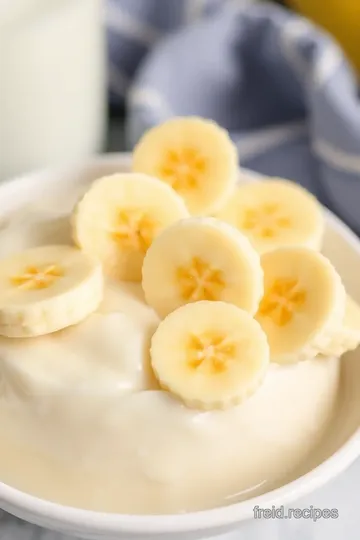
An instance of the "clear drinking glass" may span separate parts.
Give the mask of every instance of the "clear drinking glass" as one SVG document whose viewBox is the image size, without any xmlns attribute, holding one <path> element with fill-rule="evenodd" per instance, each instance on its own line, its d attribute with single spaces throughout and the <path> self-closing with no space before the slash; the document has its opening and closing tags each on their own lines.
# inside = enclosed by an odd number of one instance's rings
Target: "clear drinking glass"
<svg viewBox="0 0 360 540">
<path fill-rule="evenodd" d="M 104 0 L 0 0 L 0 180 L 39 168 L 59 165 L 66 162 L 79 160 L 102 150 L 106 125 L 106 106 L 105 41 L 102 12 Z"/>
</svg>

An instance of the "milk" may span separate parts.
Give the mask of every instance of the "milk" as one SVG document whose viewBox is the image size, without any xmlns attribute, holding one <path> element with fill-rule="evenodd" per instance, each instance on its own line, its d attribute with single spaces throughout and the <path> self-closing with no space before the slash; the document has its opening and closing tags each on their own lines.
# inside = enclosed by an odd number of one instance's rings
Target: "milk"
<svg viewBox="0 0 360 540">
<path fill-rule="evenodd" d="M 102 0 L 0 0 L 0 180 L 32 170 L 83 158 L 102 149 L 105 126 L 106 83 L 105 74 L 105 48 L 102 19 Z"/>
</svg>

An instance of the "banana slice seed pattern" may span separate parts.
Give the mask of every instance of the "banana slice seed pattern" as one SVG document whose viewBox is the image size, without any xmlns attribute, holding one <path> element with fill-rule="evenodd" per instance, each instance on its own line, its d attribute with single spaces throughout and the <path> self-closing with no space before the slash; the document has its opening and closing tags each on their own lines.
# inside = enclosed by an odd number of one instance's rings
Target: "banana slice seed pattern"
<svg viewBox="0 0 360 540">
<path fill-rule="evenodd" d="M 282 229 L 287 229 L 291 227 L 291 219 L 286 215 L 281 212 L 281 209 L 277 203 L 268 203 L 255 208 L 246 208 L 244 212 L 243 218 L 240 223 L 240 229 L 250 231 L 254 234 L 262 238 L 272 238 L 276 236 L 277 230 Z"/>
<path fill-rule="evenodd" d="M 145 212 L 137 210 L 124 210 L 119 212 L 115 225 L 110 232 L 112 239 L 119 243 L 124 247 L 145 253 L 151 244 L 157 231 L 159 226 L 157 222 Z"/>
<path fill-rule="evenodd" d="M 264 296 L 260 304 L 258 315 L 271 317 L 274 323 L 281 327 L 289 323 L 292 319 L 295 312 L 301 310 L 306 301 L 306 291 L 302 289 L 296 279 L 284 278 L 276 278 Z"/>
<path fill-rule="evenodd" d="M 200 178 L 206 171 L 206 160 L 195 148 L 185 148 L 179 151 L 173 150 L 168 150 L 166 154 L 162 165 L 159 170 L 160 177 L 167 182 L 177 191 L 183 192 L 197 188 Z"/>
<path fill-rule="evenodd" d="M 188 366 L 196 370 L 209 371 L 212 373 L 217 374 L 226 371 L 229 362 L 235 357 L 236 351 L 236 345 L 225 336 L 219 333 L 212 332 L 201 335 L 191 335 L 188 347 Z"/>
<path fill-rule="evenodd" d="M 64 276 L 64 271 L 59 265 L 53 264 L 48 264 L 40 268 L 36 266 L 29 266 L 25 269 L 23 274 L 15 275 L 10 278 L 11 283 L 16 287 L 29 290 L 43 289 L 49 287 L 59 279 Z"/>
<path fill-rule="evenodd" d="M 221 270 L 214 268 L 200 258 L 194 256 L 189 265 L 177 268 L 177 277 L 180 293 L 183 300 L 188 301 L 211 300 L 213 301 L 219 298 L 221 293 L 224 289 L 226 284 L 223 278 L 223 274 Z"/>
</svg>

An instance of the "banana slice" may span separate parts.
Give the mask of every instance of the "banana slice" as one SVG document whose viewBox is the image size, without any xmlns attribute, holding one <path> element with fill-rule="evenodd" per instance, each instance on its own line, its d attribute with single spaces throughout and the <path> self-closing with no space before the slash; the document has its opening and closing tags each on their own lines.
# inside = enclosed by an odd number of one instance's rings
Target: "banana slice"
<svg viewBox="0 0 360 540">
<path fill-rule="evenodd" d="M 266 337 L 259 324 L 246 312 L 231 304 L 223 302 L 200 301 L 180 307 L 162 321 L 153 336 L 150 350 L 152 366 L 161 386 L 178 397 L 189 407 L 208 410 L 213 409 L 224 409 L 238 404 L 255 392 L 265 377 L 269 363 L 269 348 Z"/>
<path fill-rule="evenodd" d="M 180 219 L 189 216 L 184 202 L 171 187 L 154 178 L 140 174 L 125 173 L 108 176 L 95 181 L 89 190 L 76 206 L 72 219 L 74 242 L 85 251 L 97 257 L 102 262 L 105 273 L 116 279 L 128 281 L 141 281 L 141 271 L 144 255 L 154 238 L 161 230 Z"/>
<path fill-rule="evenodd" d="M 245 236 L 229 225 L 214 218 L 192 217 L 178 222 L 161 233 L 152 244 L 144 259 L 142 285 L 147 303 L 154 308 L 161 319 L 180 306 L 192 302 L 202 300 L 219 300 L 232 303 L 252 314 L 256 312 L 263 293 L 263 274 L 259 256 Z"/>
<path fill-rule="evenodd" d="M 133 170 L 155 176 L 172 186 L 184 199 L 191 214 L 197 215 L 213 213 L 223 204 L 235 185 L 238 173 L 238 157 L 236 148 L 226 131 L 212 121 L 190 116 L 174 118 L 148 131 L 141 139 L 135 148 L 133 154 Z"/>
<path fill-rule="evenodd" d="M 264 181 L 250 182 L 237 187 L 224 206 L 215 216 L 228 222 L 246 234 L 257 250 L 261 254 L 276 248 L 297 245 L 320 250 L 324 232 L 324 219 L 321 206 L 313 195 L 303 188 L 291 181 L 275 178 Z"/>
<path fill-rule="evenodd" d="M 60 245 L 33 248 L 8 258 L 1 261 L 0 270 L 0 335 L 8 337 L 23 337 L 38 336 L 50 333 L 78 323 L 98 308 L 103 296 L 103 277 L 101 267 L 95 260 L 76 249 L 69 246 Z"/>
<path fill-rule="evenodd" d="M 337 331 L 326 350 L 324 352 L 324 356 L 334 356 L 339 357 L 348 352 L 356 349 L 360 344 L 360 306 L 348 295 L 346 300 L 345 313 L 343 322 L 341 328 Z"/>
<path fill-rule="evenodd" d="M 346 294 L 340 277 L 330 262 L 323 255 L 309 248 L 295 247 L 280 249 L 264 254 L 261 260 L 264 272 L 264 281 L 265 291 L 256 318 L 265 332 L 269 342 L 271 360 L 277 363 L 287 363 L 310 359 L 323 352 L 329 344 L 337 329 L 341 325 L 344 314 Z"/>
</svg>

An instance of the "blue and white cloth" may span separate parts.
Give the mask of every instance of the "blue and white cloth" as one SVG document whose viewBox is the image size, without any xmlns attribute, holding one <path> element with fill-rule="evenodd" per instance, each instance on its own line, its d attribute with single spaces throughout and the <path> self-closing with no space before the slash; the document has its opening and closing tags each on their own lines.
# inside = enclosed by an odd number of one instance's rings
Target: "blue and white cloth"
<svg viewBox="0 0 360 540">
<path fill-rule="evenodd" d="M 360 107 L 356 77 L 342 52 L 332 39 L 306 20 L 276 5 L 229 0 L 108 0 L 107 22 L 108 26 L 111 102 L 127 104 L 127 145 L 130 150 L 146 129 L 174 115 L 201 115 L 215 120 L 229 130 L 238 147 L 241 165 L 263 173 L 290 178 L 302 184 L 316 194 L 321 201 L 335 212 L 356 231 L 360 234 Z"/>
<path fill-rule="evenodd" d="M 108 41 L 110 101 L 115 105 L 124 105 L 125 99 L 137 70 L 142 61 L 157 44 L 163 41 L 166 36 L 214 13 L 225 6 L 233 2 L 234 0 L 106 0 L 106 21 Z M 245 0 L 235 0 L 239 3 Z"/>
</svg>

